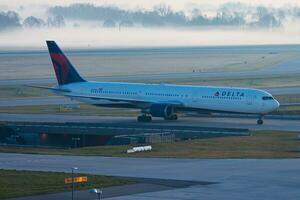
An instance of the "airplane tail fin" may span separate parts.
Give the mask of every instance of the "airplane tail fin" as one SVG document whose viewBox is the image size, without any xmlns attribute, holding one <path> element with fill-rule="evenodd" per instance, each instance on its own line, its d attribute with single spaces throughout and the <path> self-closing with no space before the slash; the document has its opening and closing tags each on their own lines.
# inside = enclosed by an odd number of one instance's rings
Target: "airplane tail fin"
<svg viewBox="0 0 300 200">
<path fill-rule="evenodd" d="M 52 61 L 56 76 L 59 85 L 62 85 L 72 83 L 81 82 L 85 82 L 85 81 L 79 74 L 75 69 L 68 59 L 60 49 L 55 42 L 56 41 L 46 41 L 51 59 Z"/>
</svg>

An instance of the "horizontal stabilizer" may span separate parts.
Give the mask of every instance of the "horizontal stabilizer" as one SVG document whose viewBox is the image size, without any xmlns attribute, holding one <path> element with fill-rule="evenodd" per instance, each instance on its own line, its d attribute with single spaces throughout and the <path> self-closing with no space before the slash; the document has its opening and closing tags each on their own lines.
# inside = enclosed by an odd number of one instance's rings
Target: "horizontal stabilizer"
<svg viewBox="0 0 300 200">
<path fill-rule="evenodd" d="M 71 90 L 65 89 L 54 87 L 39 86 L 29 85 L 24 85 L 27 87 L 37 88 L 41 89 L 45 89 L 54 91 L 65 92 L 71 92 Z"/>
</svg>

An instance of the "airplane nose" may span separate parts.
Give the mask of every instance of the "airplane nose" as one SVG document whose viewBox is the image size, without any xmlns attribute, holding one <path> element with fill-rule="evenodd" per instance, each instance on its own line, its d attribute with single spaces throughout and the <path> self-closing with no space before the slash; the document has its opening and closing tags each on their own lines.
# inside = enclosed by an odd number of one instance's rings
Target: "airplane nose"
<svg viewBox="0 0 300 200">
<path fill-rule="evenodd" d="M 276 99 L 274 105 L 275 103 L 274 108 L 274 109 L 278 109 L 280 106 L 280 104 Z"/>
<path fill-rule="evenodd" d="M 278 101 L 274 99 L 273 101 L 270 101 L 267 103 L 265 109 L 266 107 L 266 112 L 270 112 L 274 111 L 279 108 L 280 105 Z"/>
</svg>

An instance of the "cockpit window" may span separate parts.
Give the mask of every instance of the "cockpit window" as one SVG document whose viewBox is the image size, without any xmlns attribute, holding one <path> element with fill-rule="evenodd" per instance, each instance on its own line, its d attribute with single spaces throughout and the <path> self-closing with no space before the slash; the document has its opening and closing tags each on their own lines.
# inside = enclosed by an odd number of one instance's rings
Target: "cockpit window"
<svg viewBox="0 0 300 200">
<path fill-rule="evenodd" d="M 264 100 L 273 100 L 273 97 L 269 96 L 265 96 L 261 98 Z"/>
</svg>

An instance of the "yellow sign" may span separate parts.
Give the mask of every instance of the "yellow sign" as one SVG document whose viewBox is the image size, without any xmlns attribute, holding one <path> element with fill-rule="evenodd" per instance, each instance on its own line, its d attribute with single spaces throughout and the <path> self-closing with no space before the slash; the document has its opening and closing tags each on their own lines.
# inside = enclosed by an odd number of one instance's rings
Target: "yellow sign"
<svg viewBox="0 0 300 200">
<path fill-rule="evenodd" d="M 87 176 L 82 176 L 80 177 L 74 177 L 73 183 L 74 181 L 74 183 L 78 183 L 87 182 L 88 180 Z M 72 182 L 72 178 L 65 178 L 65 184 L 71 184 Z"/>
</svg>

